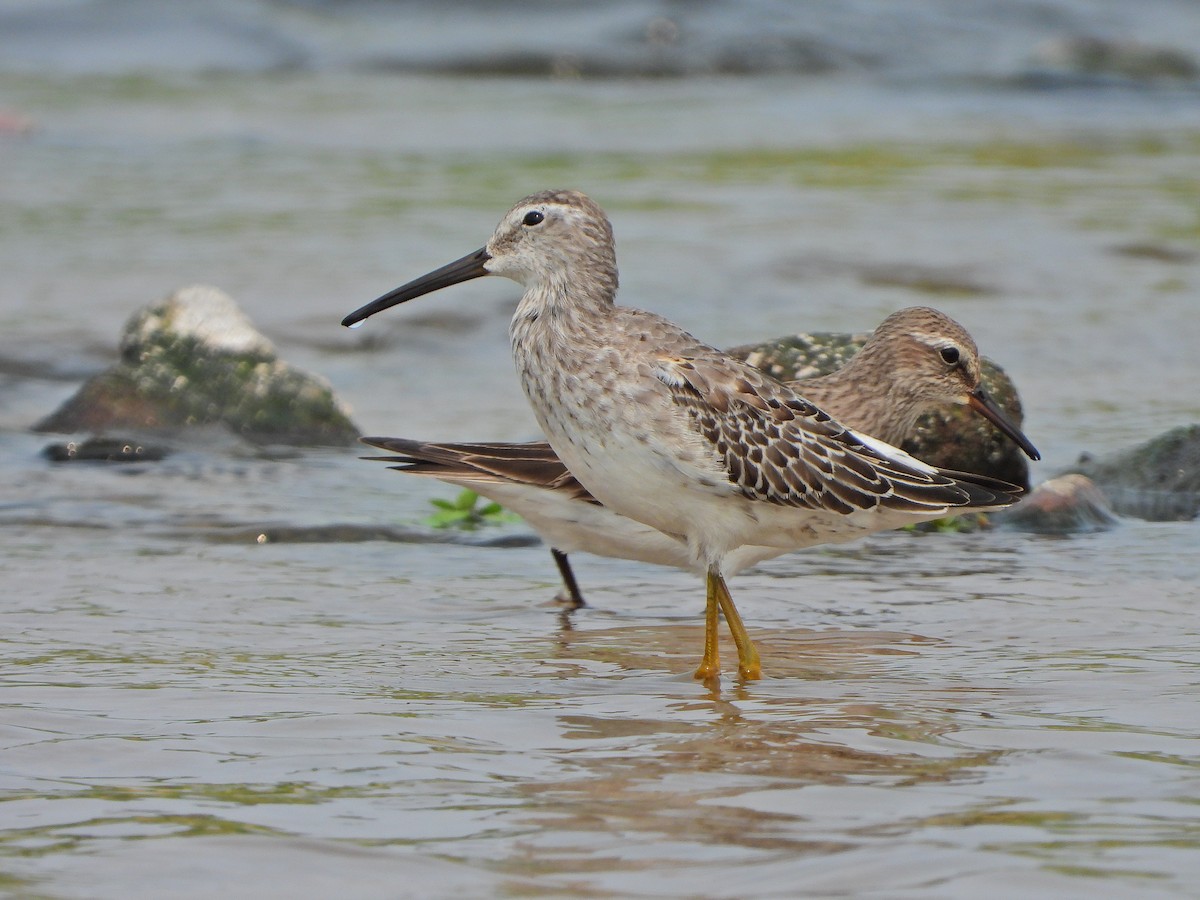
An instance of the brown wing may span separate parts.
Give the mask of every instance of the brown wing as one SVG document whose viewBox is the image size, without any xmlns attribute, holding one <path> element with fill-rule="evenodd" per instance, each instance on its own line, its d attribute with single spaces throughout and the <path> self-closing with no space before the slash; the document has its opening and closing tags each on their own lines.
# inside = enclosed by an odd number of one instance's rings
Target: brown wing
<svg viewBox="0 0 1200 900">
<path fill-rule="evenodd" d="M 932 511 L 949 507 L 1000 506 L 1013 502 L 1016 496 L 975 481 L 946 476 L 909 457 L 891 454 L 848 429 L 785 386 L 753 368 L 723 356 L 709 357 L 663 357 L 655 373 L 669 388 L 672 398 L 694 428 L 712 447 L 730 482 L 738 486 L 744 496 L 776 504 L 845 513 L 878 507 L 901 510 Z"/>
<path fill-rule="evenodd" d="M 361 442 L 399 455 L 363 457 L 368 460 L 395 463 L 394 469 L 420 475 L 459 477 L 524 484 L 554 490 L 575 499 L 597 502 L 569 472 L 547 442 L 514 443 L 439 443 L 389 437 L 362 437 Z"/>
</svg>

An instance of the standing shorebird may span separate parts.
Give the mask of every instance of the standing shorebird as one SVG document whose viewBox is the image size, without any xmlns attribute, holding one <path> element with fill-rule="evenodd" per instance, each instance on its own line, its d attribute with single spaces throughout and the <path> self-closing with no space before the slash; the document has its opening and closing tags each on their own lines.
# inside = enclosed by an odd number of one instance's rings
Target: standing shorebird
<svg viewBox="0 0 1200 900">
<path fill-rule="evenodd" d="M 761 678 L 761 662 L 726 586 L 722 569 L 730 553 L 746 545 L 789 549 L 834 542 L 970 509 L 993 509 L 1011 504 L 1020 493 L 947 475 L 874 438 L 850 431 L 785 385 L 703 343 L 659 315 L 616 305 L 617 271 L 612 228 L 601 208 L 578 191 L 545 191 L 523 199 L 508 212 L 485 247 L 394 290 L 345 317 L 343 325 L 351 326 L 382 310 L 453 284 L 487 275 L 507 276 L 525 287 L 509 329 L 518 376 L 550 445 L 580 483 L 605 506 L 686 543 L 690 559 L 705 572 L 707 587 L 704 652 L 695 677 L 706 680 L 718 677 L 718 609 L 724 615 L 738 651 L 740 675 L 745 679 Z"/>
<path fill-rule="evenodd" d="M 430 477 L 473 490 L 520 514 L 550 546 L 567 592 L 565 599 L 577 607 L 585 605 L 566 554 L 577 551 L 691 569 L 695 564 L 685 543 L 613 511 L 598 502 L 569 472 L 548 443 L 438 443 L 386 437 L 365 437 L 364 442 L 399 455 L 368 458 L 395 464 L 397 470 Z M 847 427 L 897 446 L 912 435 L 919 417 L 930 410 L 955 404 L 969 405 L 1020 446 L 1033 459 L 1039 458 L 1036 450 L 991 399 L 981 385 L 981 363 L 976 343 L 963 326 L 940 311 L 926 307 L 910 307 L 892 314 L 882 322 L 857 354 L 830 375 L 790 382 L 788 386 Z M 788 551 L 780 548 L 746 546 L 730 552 L 721 569 L 726 578 L 747 566 Z"/>
</svg>

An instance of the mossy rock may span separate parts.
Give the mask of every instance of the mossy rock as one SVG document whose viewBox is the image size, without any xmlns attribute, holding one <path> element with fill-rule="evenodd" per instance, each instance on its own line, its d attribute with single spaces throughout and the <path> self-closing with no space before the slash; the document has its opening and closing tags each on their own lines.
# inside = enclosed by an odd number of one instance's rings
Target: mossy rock
<svg viewBox="0 0 1200 900">
<path fill-rule="evenodd" d="M 71 433 L 137 430 L 177 430 L 197 426 L 220 425 L 256 444 L 349 445 L 360 433 L 325 379 L 297 369 L 278 359 L 274 348 L 226 293 L 208 286 L 190 286 L 136 313 L 127 324 L 121 339 L 120 362 L 87 382 L 53 414 L 34 425 L 34 431 Z"/>
<path fill-rule="evenodd" d="M 953 406 L 926 414 L 917 423 L 915 435 L 902 443 L 902 449 L 931 465 L 997 478 L 1028 488 L 1029 471 L 1026 457 L 1016 445 L 989 422 L 965 406 Z M 829 374 L 841 366 L 860 349 L 870 336 L 866 333 L 813 332 L 784 337 L 761 344 L 736 347 L 728 352 L 784 381 L 800 380 Z M 1021 425 L 1023 413 L 1016 387 L 1004 371 L 990 359 L 982 358 L 982 385 L 1013 423 Z"/>
<path fill-rule="evenodd" d="M 1120 451 L 1101 459 L 1085 453 L 1068 471 L 1085 475 L 1094 481 L 1107 495 L 1114 509 L 1120 514 L 1154 521 L 1183 521 L 1195 518 L 1200 510 L 1200 424 L 1172 429 L 1142 444 Z"/>
</svg>

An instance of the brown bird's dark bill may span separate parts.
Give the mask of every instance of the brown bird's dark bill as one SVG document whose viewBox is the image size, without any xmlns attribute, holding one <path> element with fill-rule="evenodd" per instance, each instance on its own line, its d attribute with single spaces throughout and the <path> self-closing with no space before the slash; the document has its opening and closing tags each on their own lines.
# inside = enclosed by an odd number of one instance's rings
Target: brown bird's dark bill
<svg viewBox="0 0 1200 900">
<path fill-rule="evenodd" d="M 993 423 L 999 430 L 1016 443 L 1031 460 L 1040 460 L 1040 454 L 1023 432 L 1012 423 L 984 390 L 980 388 L 968 395 L 968 405 L 973 409 Z"/>
</svg>

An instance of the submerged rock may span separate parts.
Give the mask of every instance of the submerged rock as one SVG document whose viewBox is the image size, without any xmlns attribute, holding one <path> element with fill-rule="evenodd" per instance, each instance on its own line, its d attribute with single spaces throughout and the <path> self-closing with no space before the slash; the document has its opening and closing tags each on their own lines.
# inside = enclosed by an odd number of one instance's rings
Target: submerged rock
<svg viewBox="0 0 1200 900">
<path fill-rule="evenodd" d="M 1084 83 L 1117 83 L 1192 82 L 1200 77 L 1200 63 L 1191 51 L 1182 47 L 1145 44 L 1130 40 L 1110 40 L 1093 36 L 1072 36 L 1048 41 L 1037 48 L 1031 61 L 1031 78 L 1035 74 L 1045 80 Z"/>
<path fill-rule="evenodd" d="M 114 438 L 95 438 L 86 441 L 47 445 L 42 454 L 48 459 L 55 462 L 137 462 L 160 461 L 170 454 L 170 449 L 163 446 L 147 445 L 135 439 L 126 440 Z"/>
<path fill-rule="evenodd" d="M 300 526 L 278 525 L 222 528 L 206 532 L 204 536 L 211 543 L 248 543 L 267 544 L 290 543 L 352 543 L 382 541 L 413 544 L 446 544 L 495 548 L 521 548 L 540 545 L 541 541 L 535 534 L 514 534 L 479 538 L 466 536 L 459 533 L 377 525 L 334 524 L 319 526 Z"/>
<path fill-rule="evenodd" d="M 1104 493 L 1088 477 L 1078 474 L 1069 474 L 1043 482 L 1017 505 L 992 514 L 992 521 L 999 525 L 1023 531 L 1045 534 L 1073 534 L 1107 530 L 1117 524 L 1118 520 Z"/>
<path fill-rule="evenodd" d="M 1154 521 L 1185 521 L 1195 518 L 1200 511 L 1200 424 L 1173 429 L 1145 443 L 1116 453 L 1103 459 L 1097 459 L 1084 453 L 1069 471 L 1088 476 L 1104 491 L 1119 514 Z"/>
<path fill-rule="evenodd" d="M 33 426 L 36 432 L 66 432 L 159 429 L 173 430 L 195 426 L 220 425 L 251 442 L 299 445 L 342 445 L 354 442 L 359 432 L 325 380 L 280 361 L 272 344 L 258 332 L 230 296 L 213 287 L 199 285 L 183 288 L 161 302 L 142 309 L 129 320 L 120 341 L 121 361 L 88 381 L 54 413 Z"/>
<path fill-rule="evenodd" d="M 903 450 L 932 465 L 993 477 L 1025 487 L 1030 483 L 1027 458 L 1015 444 L 981 416 L 963 405 L 927 413 L 918 421 L 915 436 L 901 445 Z M 759 344 L 733 348 L 729 352 L 781 380 L 789 381 L 825 375 L 837 369 L 859 350 L 869 337 L 869 333 L 852 334 L 819 332 L 798 334 Z M 1023 419 L 1022 407 L 1014 384 L 999 366 L 987 358 L 982 358 L 982 385 L 1009 418 L 1020 427 Z"/>
</svg>

